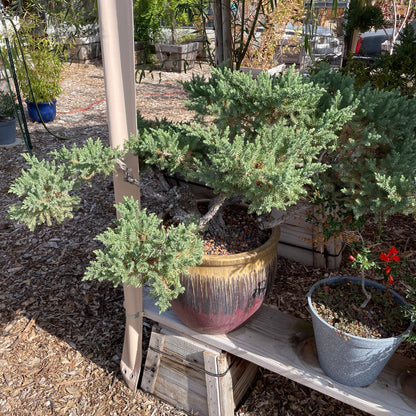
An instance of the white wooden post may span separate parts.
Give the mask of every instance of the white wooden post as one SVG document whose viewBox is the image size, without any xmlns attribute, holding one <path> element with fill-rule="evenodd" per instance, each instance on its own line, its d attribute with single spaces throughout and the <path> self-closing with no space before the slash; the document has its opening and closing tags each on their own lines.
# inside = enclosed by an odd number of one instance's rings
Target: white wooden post
<svg viewBox="0 0 416 416">
<path fill-rule="evenodd" d="M 101 43 L 104 71 L 110 144 L 114 147 L 118 146 L 123 148 L 125 140 L 132 134 L 137 134 L 137 125 L 135 97 L 133 21 L 133 7 L 132 0 L 98 0 L 98 6 Z M 121 371 L 128 386 L 132 389 L 136 390 L 141 368 L 142 348 L 142 288 L 124 287 L 126 318 L 125 338 L 121 363 Z M 124 181 L 122 172 L 118 171 L 114 176 L 114 190 L 116 203 L 121 201 L 124 196 L 132 196 L 139 201 L 139 188 Z M 138 178 L 139 170 L 137 157 L 128 154 L 125 161 L 134 176 Z"/>
</svg>

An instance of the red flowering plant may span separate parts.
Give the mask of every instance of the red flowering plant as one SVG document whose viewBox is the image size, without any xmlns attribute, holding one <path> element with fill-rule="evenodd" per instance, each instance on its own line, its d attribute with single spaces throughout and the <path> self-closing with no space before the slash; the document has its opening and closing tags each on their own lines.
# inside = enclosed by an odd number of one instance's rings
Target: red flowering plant
<svg viewBox="0 0 416 416">
<path fill-rule="evenodd" d="M 352 262 L 353 267 L 357 267 L 361 271 L 362 289 L 366 298 L 361 305 L 363 309 L 371 299 L 371 294 L 366 290 L 365 283 L 365 273 L 367 270 L 374 269 L 381 273 L 387 280 L 388 284 L 393 284 L 394 278 L 397 274 L 400 266 L 400 260 L 398 251 L 393 245 L 387 253 L 381 252 L 377 261 L 373 259 L 371 250 L 363 244 L 360 250 L 354 250 L 357 252 L 349 257 Z"/>
<path fill-rule="evenodd" d="M 334 282 L 325 284 L 314 292 L 312 302 L 315 309 L 324 320 L 344 334 L 349 334 L 367 338 L 386 338 L 404 333 L 409 328 L 412 318 L 407 311 L 409 305 L 404 305 L 398 300 L 397 295 L 390 287 L 399 275 L 405 278 L 405 273 L 398 269 L 402 267 L 397 247 L 391 247 L 386 250 L 381 249 L 380 243 L 368 244 L 358 232 L 352 232 L 348 236 L 351 253 L 352 266 L 359 270 L 361 276 L 357 279 L 353 277 L 341 279 L 335 279 Z M 382 279 L 386 281 L 387 290 L 383 290 L 375 281 Z"/>
</svg>

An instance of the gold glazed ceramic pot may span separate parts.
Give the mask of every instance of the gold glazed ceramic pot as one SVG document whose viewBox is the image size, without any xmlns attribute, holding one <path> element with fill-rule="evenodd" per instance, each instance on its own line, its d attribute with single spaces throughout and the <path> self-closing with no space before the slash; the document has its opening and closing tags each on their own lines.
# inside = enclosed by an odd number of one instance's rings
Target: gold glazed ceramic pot
<svg viewBox="0 0 416 416">
<path fill-rule="evenodd" d="M 280 230 L 277 226 L 273 231 L 269 240 L 257 249 L 247 252 L 231 255 L 204 255 L 202 265 L 189 268 L 189 274 L 181 276 L 181 284 L 185 288 L 185 292 L 172 302 L 173 310 L 183 323 L 196 331 L 209 334 L 225 334 L 237 328 L 242 324 L 259 309 L 272 284 L 276 272 L 277 256 L 277 247 L 280 235 Z"/>
</svg>

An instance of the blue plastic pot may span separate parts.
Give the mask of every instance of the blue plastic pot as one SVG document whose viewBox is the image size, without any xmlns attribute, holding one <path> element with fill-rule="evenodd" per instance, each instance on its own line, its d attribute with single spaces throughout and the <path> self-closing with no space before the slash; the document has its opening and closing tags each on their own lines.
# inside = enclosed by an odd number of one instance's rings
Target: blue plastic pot
<svg viewBox="0 0 416 416">
<path fill-rule="evenodd" d="M 34 122 L 39 122 L 39 123 L 43 120 L 44 124 L 50 122 L 54 120 L 56 116 L 56 99 L 50 102 L 38 102 L 37 104 L 42 120 L 41 119 L 37 111 L 35 103 L 30 101 L 26 100 L 27 107 L 29 118 Z"/>
<path fill-rule="evenodd" d="M 311 288 L 308 294 L 308 303 L 312 319 L 319 362 L 322 369 L 330 378 L 344 385 L 359 387 L 366 386 L 374 382 L 407 334 L 412 330 L 413 322 L 404 333 L 394 337 L 376 339 L 363 337 L 342 333 L 319 316 L 312 304 L 311 297 L 316 287 L 325 284 L 329 285 L 347 280 L 361 282 L 359 277 L 333 277 L 318 281 Z M 393 290 L 389 289 L 394 299 L 401 305 L 406 305 L 405 300 Z M 372 286 L 383 290 L 387 290 L 384 286 L 372 281 L 366 280 L 366 286 Z"/>
</svg>

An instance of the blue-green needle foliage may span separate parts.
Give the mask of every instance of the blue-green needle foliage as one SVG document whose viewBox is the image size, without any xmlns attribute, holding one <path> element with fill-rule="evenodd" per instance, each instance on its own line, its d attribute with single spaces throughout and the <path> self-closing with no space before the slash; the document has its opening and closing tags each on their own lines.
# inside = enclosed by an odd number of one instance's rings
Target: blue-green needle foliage
<svg viewBox="0 0 416 416">
<path fill-rule="evenodd" d="M 71 180 L 66 179 L 65 170 L 64 166 L 57 166 L 55 161 L 49 162 L 44 160 L 40 161 L 34 156 L 23 155 L 30 167 L 27 171 L 23 171 L 21 176 L 13 183 L 9 191 L 24 199 L 23 202 L 11 206 L 9 210 L 9 217 L 18 222 L 26 224 L 32 232 L 36 226 L 46 223 L 48 226 L 52 225 L 52 219 L 55 219 L 58 223 L 63 221 L 67 217 L 72 218 L 72 212 L 81 200 L 76 196 L 71 194 L 74 185 Z"/>
<path fill-rule="evenodd" d="M 21 176 L 16 179 L 8 191 L 20 197 L 22 201 L 11 206 L 8 213 L 10 218 L 18 222 L 26 224 L 32 232 L 37 225 L 45 224 L 49 226 L 55 221 L 60 223 L 67 218 L 73 218 L 73 211 L 79 204 L 80 198 L 74 194 L 73 190 L 97 174 L 108 175 L 113 172 L 116 160 L 124 155 L 120 150 L 103 147 L 101 140 L 88 139 L 82 147 L 73 146 L 71 150 L 66 148 L 50 153 L 55 158 L 51 161 L 39 160 L 35 156 L 23 155 L 30 168 L 23 170 Z"/>
<path fill-rule="evenodd" d="M 265 73 L 254 79 L 248 74 L 233 72 L 226 68 L 213 69 L 209 79 L 197 76 L 183 84 L 191 99 L 186 106 L 196 112 L 193 122 L 185 124 L 157 123 L 152 127 L 145 126 L 137 137 L 132 139 L 127 146 L 138 155 L 144 164 L 155 166 L 172 174 L 179 173 L 189 180 L 201 182 L 213 188 L 215 193 L 224 193 L 227 197 L 238 196 L 245 202 L 249 203 L 249 209 L 258 213 L 270 212 L 273 207 L 283 209 L 298 202 L 300 198 L 306 196 L 315 176 L 328 168 L 319 159 L 323 151 L 335 148 L 339 132 L 353 114 L 358 102 L 351 102 L 347 105 L 343 105 L 341 93 L 333 94 L 325 107 L 319 103 L 327 95 L 325 89 L 299 74 L 289 71 L 279 78 L 271 77 Z"/>
<path fill-rule="evenodd" d="M 161 312 L 169 308 L 169 302 L 183 292 L 179 277 L 181 273 L 185 273 L 189 267 L 202 263 L 203 245 L 202 239 L 197 235 L 197 225 L 193 223 L 171 226 L 165 229 L 162 225 L 162 221 L 153 214 L 147 214 L 145 210 L 140 210 L 137 202 L 130 198 L 125 198 L 123 202 L 116 206 L 121 218 L 115 222 L 115 228 L 109 228 L 96 238 L 105 245 L 105 250 L 95 250 L 96 260 L 91 263 L 86 272 L 85 276 L 86 280 L 94 279 L 111 281 L 116 286 L 121 283 L 137 287 L 146 284 L 150 286 L 150 292 Z"/>
<path fill-rule="evenodd" d="M 317 72 L 311 75 L 311 80 L 326 89 L 327 93 L 321 103 L 323 108 L 327 107 L 335 94 L 342 94 L 341 108 L 345 108 L 355 101 L 360 103 L 352 118 L 344 127 L 339 136 L 336 150 L 327 152 L 323 161 L 331 167 L 315 181 L 317 195 L 327 204 L 337 201 L 339 209 L 351 219 L 363 219 L 369 214 L 374 214 L 377 221 L 383 221 L 390 215 L 398 213 L 414 214 L 416 210 L 416 171 L 415 167 L 416 153 L 416 97 L 410 98 L 401 94 L 399 90 L 377 90 L 367 84 L 357 89 L 354 77 L 330 71 L 329 66 L 321 66 Z M 341 229 L 345 224 L 339 224 Z"/>
<path fill-rule="evenodd" d="M 354 79 L 322 67 L 307 77 L 290 71 L 278 77 L 261 74 L 255 79 L 250 75 L 223 68 L 212 69 L 211 78 L 194 77 L 183 85 L 190 99 L 186 106 L 196 114 L 190 123 L 173 123 L 166 120 L 151 122 L 140 121 L 139 134 L 126 142 L 126 149 L 138 155 L 142 166 L 158 167 L 163 172 L 178 173 L 188 180 L 201 182 L 213 188 L 215 193 L 228 197 L 238 196 L 249 205 L 251 211 L 267 214 L 273 207 L 284 209 L 302 199 L 316 201 L 324 206 L 325 214 L 335 205 L 334 212 L 345 214 L 343 226 L 352 226 L 351 220 L 372 213 L 379 217 L 396 212 L 414 212 L 416 186 L 414 162 L 416 158 L 416 100 L 403 97 L 396 91 L 378 91 L 366 86 L 356 90 Z M 202 261 L 202 241 L 193 222 L 165 228 L 155 216 L 139 210 L 138 204 L 127 198 L 116 207 L 120 215 L 115 225 L 96 238 L 105 246 L 96 252 L 96 259 L 87 270 L 86 277 L 137 286 L 149 284 L 153 295 L 162 311 L 182 291 L 179 278 L 189 267 Z M 38 224 L 60 222 L 69 217 L 79 200 L 72 190 L 97 174 L 109 175 L 123 152 L 104 148 L 99 141 L 88 140 L 84 146 L 53 152 L 51 162 L 39 161 L 34 157 L 25 156 L 29 167 L 13 184 L 10 190 L 22 199 L 9 209 L 10 217 L 33 228 Z M 324 229 L 335 229 L 327 224 Z"/>
</svg>

